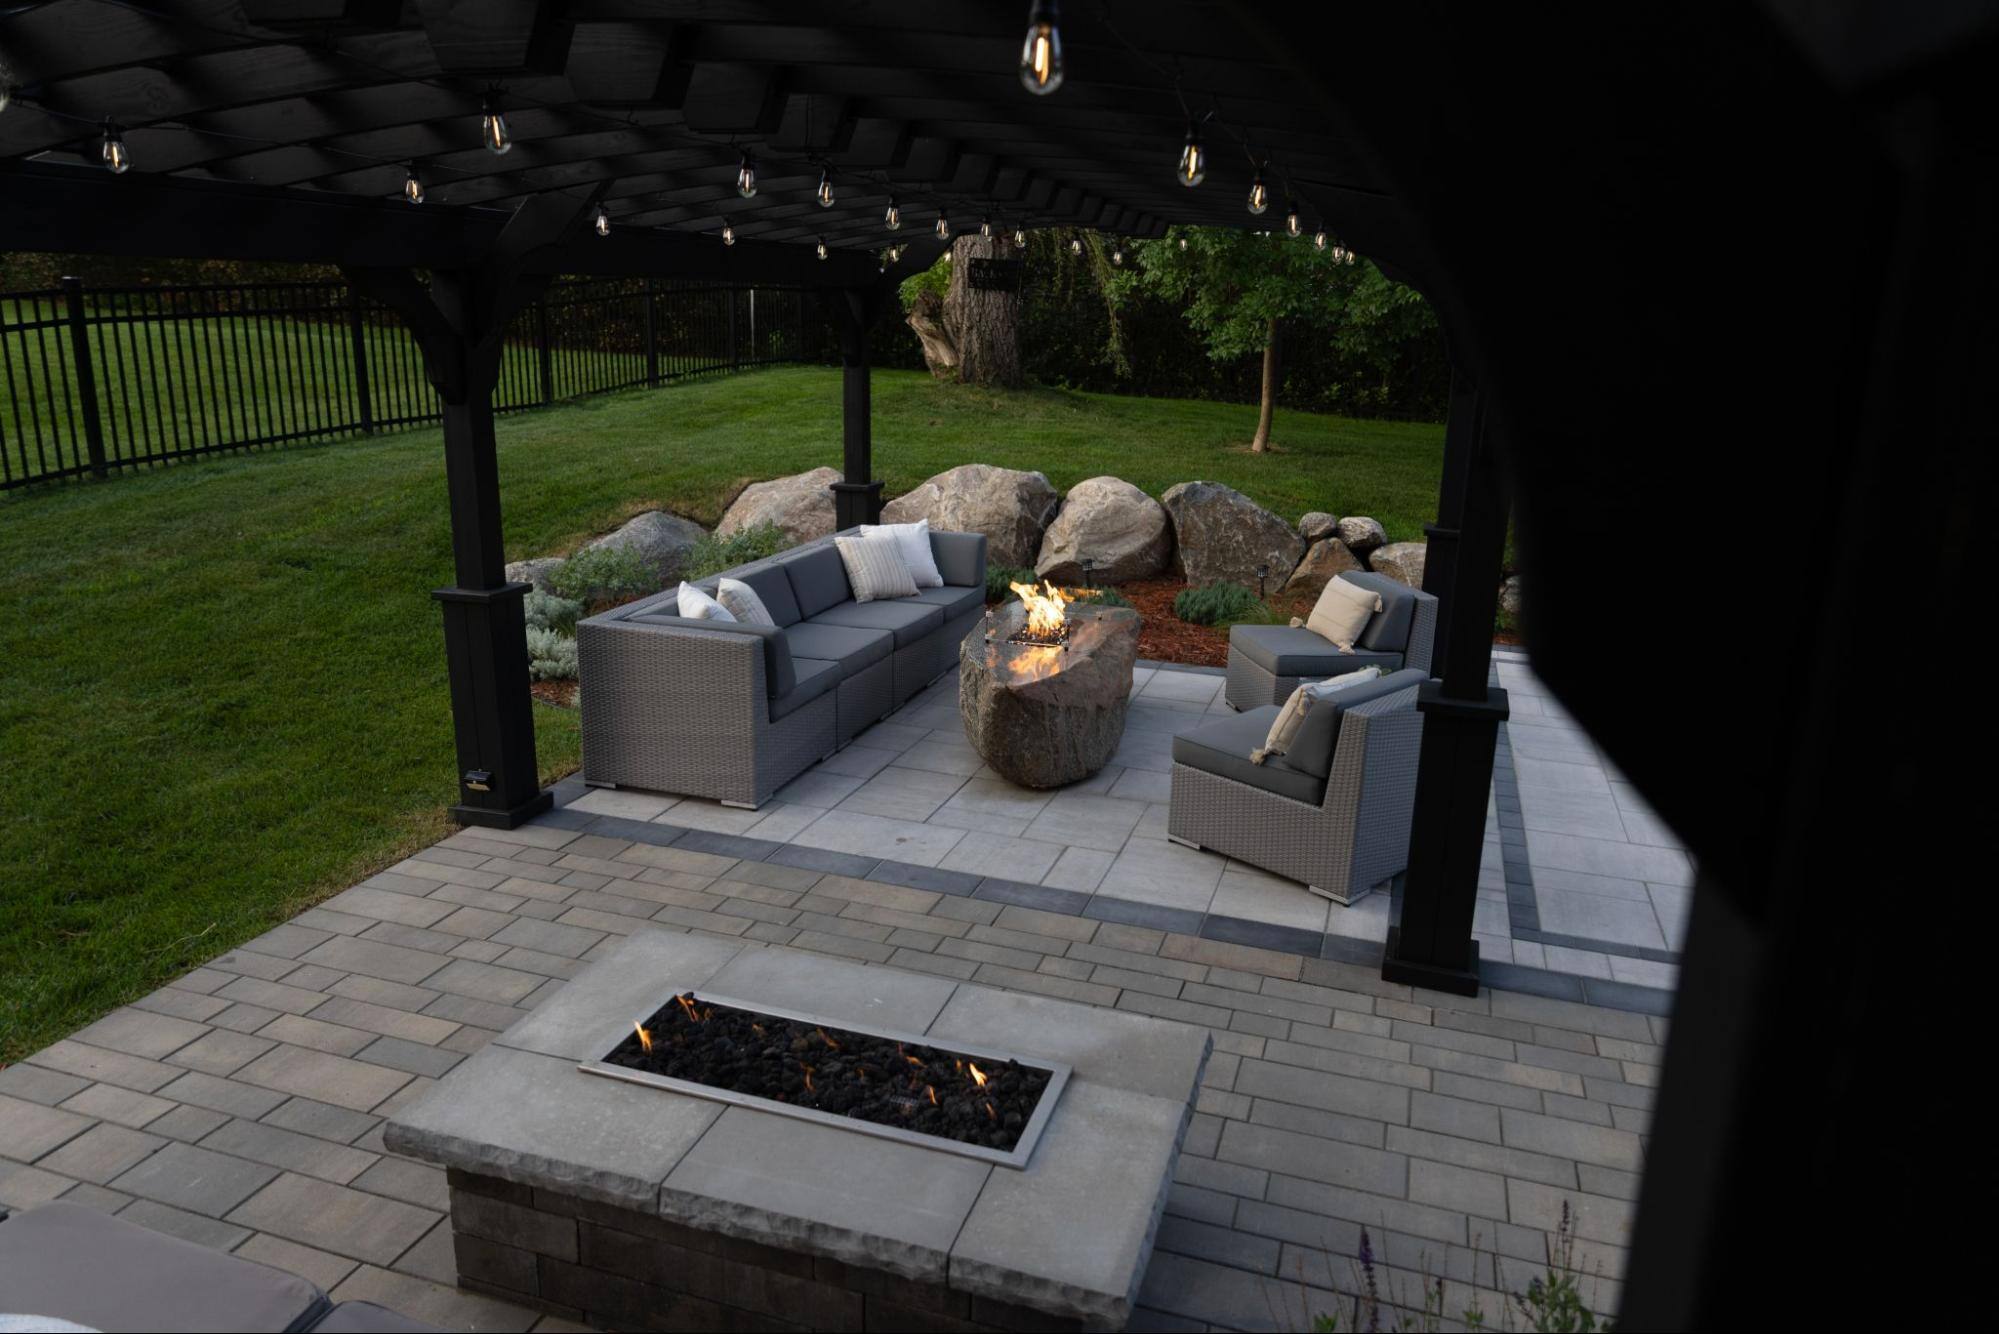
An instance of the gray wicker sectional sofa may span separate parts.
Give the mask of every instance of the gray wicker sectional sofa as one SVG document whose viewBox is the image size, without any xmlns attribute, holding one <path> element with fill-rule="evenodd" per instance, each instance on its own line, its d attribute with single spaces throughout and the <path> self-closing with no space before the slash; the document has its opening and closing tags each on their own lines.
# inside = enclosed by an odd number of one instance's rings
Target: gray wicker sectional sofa
<svg viewBox="0 0 1999 1334">
<path fill-rule="evenodd" d="M 955 665 L 959 643 L 983 618 L 987 538 L 980 534 L 932 532 L 932 550 L 945 583 L 911 597 L 856 603 L 831 536 L 696 582 L 712 595 L 720 577 L 737 578 L 755 589 L 777 624 L 773 627 L 682 618 L 673 589 L 586 619 L 578 624 L 584 780 L 591 785 L 631 787 L 755 807 L 807 767 L 837 750 Z"/>
<path fill-rule="evenodd" d="M 1375 665 L 1386 673 L 1408 668 L 1430 671 L 1437 612 L 1437 598 L 1376 573 L 1356 570 L 1336 577 L 1379 594 L 1384 609 L 1374 614 L 1349 654 L 1344 652 L 1306 627 L 1239 624 L 1231 628 L 1225 692 L 1226 702 L 1238 712 L 1284 702 L 1298 685 Z"/>
</svg>

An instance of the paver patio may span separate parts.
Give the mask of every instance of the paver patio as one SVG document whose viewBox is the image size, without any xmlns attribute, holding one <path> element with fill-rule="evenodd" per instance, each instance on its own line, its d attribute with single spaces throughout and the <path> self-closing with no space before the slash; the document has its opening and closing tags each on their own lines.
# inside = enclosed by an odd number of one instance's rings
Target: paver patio
<svg viewBox="0 0 1999 1334">
<path fill-rule="evenodd" d="M 368 1298 L 435 1322 L 470 1328 L 568 1328 L 563 1322 L 456 1290 L 443 1174 L 383 1152 L 380 1119 L 537 1005 L 619 937 L 640 929 L 706 931 L 1177 1019 L 1211 1028 L 1217 1046 L 1141 1298 L 1147 1328 L 1295 1327 L 1351 1289 L 1362 1226 L 1403 1292 L 1424 1272 L 1447 1280 L 1446 1311 L 1526 1286 L 1566 1201 L 1574 1210 L 1587 1291 L 1601 1310 L 1615 1308 L 1666 1018 L 1503 989 L 1464 999 L 1383 983 L 1372 966 L 1027 904 L 1044 886 L 1089 885 L 1090 897 L 1136 895 L 1157 882 L 1174 901 L 1269 923 L 1300 890 L 1165 844 L 1153 713 L 1172 721 L 1207 708 L 1202 676 L 1160 671 L 1142 684 L 1126 751 L 1091 793 L 1014 797 L 965 768 L 934 695 L 880 726 L 874 741 L 842 752 L 751 818 L 792 822 L 792 839 L 741 845 L 750 857 L 714 853 L 726 835 L 632 817 L 658 798 L 564 787 L 566 806 L 517 831 L 464 830 L 0 1073 L 0 1205 L 68 1199 L 298 1272 L 342 1298 Z M 1534 821 L 1546 810 L 1527 766 L 1519 789 L 1536 889 L 1638 902 L 1634 895 L 1553 878 L 1539 841 Z M 1039 886 L 1004 851 L 1038 832 L 1047 840 Z M 928 829 L 915 854 L 937 870 L 996 869 L 926 885 L 904 829 Z M 1659 851 L 1635 820 L 1604 847 Z M 1543 761 L 1604 772 L 1591 754 Z M 803 864 L 833 854 L 844 869 Z M 1602 993 L 1645 999 L 1639 986 Z"/>
</svg>

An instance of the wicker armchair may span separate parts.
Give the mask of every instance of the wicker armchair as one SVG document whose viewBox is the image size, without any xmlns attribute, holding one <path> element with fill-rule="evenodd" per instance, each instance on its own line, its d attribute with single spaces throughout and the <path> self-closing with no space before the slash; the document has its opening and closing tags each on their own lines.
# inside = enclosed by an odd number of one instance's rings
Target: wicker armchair
<svg viewBox="0 0 1999 1334">
<path fill-rule="evenodd" d="M 1291 753 L 1257 766 L 1248 760 L 1250 750 L 1261 744 L 1279 707 L 1269 704 L 1175 738 L 1168 829 L 1171 841 L 1216 852 L 1301 882 L 1312 892 L 1347 905 L 1406 869 L 1423 721 L 1415 706 L 1418 689 L 1428 678 L 1422 670 L 1406 668 L 1315 705 Z"/>
<path fill-rule="evenodd" d="M 1385 606 L 1369 622 L 1350 653 L 1342 653 L 1337 647 L 1305 627 L 1238 624 L 1231 629 L 1225 692 L 1226 703 L 1239 711 L 1285 702 L 1297 685 L 1377 665 L 1386 673 L 1408 668 L 1430 671 L 1438 607 L 1436 597 L 1372 572 L 1354 571 L 1336 577 L 1379 594 Z"/>
</svg>

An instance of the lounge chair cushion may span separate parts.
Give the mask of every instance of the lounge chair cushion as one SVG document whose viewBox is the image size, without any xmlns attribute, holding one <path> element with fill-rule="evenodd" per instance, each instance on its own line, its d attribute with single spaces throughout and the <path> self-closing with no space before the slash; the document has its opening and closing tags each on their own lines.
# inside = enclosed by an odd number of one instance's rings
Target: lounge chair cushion
<svg viewBox="0 0 1999 1334">
<path fill-rule="evenodd" d="M 1418 669 L 1407 669 L 1385 674 L 1379 678 L 1338 690 L 1317 700 L 1307 712 L 1286 755 L 1293 766 L 1321 778 L 1329 774 L 1343 715 L 1346 710 L 1419 685 L 1428 678 Z"/>
<path fill-rule="evenodd" d="M 868 667 L 889 657 L 895 646 L 894 634 L 885 630 L 852 627 L 808 621 L 781 630 L 793 659 L 810 659 L 840 664 L 843 679 L 853 676 Z"/>
<path fill-rule="evenodd" d="M 285 1331 L 306 1329 L 326 1311 L 327 1299 L 313 1284 L 287 1272 L 203 1247 L 82 1206 L 53 1202 L 8 1218 L 0 1227 L 0 1302 L 10 1312 L 53 1316 L 102 1331 Z"/>
<path fill-rule="evenodd" d="M 807 624 L 891 631 L 896 649 L 908 647 L 943 626 L 945 609 L 912 597 L 862 603 L 840 603 L 812 618 Z"/>
<path fill-rule="evenodd" d="M 1231 717 L 1226 717 L 1173 738 L 1173 761 L 1312 806 L 1322 802 L 1326 780 L 1324 773 L 1315 775 L 1299 767 L 1289 755 L 1271 757 L 1261 766 L 1250 761 L 1251 752 L 1262 745 L 1280 708 L 1271 704 Z"/>
<path fill-rule="evenodd" d="M 940 532 L 932 530 L 930 539 L 938 570 L 947 585 L 975 586 L 984 589 L 986 538 L 983 533 L 954 532 Z"/>
<path fill-rule="evenodd" d="M 839 554 L 830 543 L 800 550 L 783 557 L 780 563 L 790 581 L 801 619 L 808 619 L 838 603 L 852 599 L 845 568 Z"/>
<path fill-rule="evenodd" d="M 983 609 L 985 599 L 983 586 L 964 586 L 948 584 L 941 587 L 920 589 L 913 600 L 941 607 L 947 623 Z"/>
<path fill-rule="evenodd" d="M 370 1302 L 348 1301 L 337 1304 L 323 1319 L 311 1326 L 311 1334 L 428 1334 L 441 1331 L 441 1327 L 420 1322 Z"/>
<path fill-rule="evenodd" d="M 1365 633 L 1353 652 L 1345 655 L 1329 642 L 1305 627 L 1238 624 L 1230 628 L 1230 649 L 1274 675 L 1282 677 L 1323 677 L 1336 675 L 1374 664 L 1389 672 L 1400 669 L 1404 660 L 1401 651 L 1373 651 L 1364 646 Z"/>
<path fill-rule="evenodd" d="M 842 678 L 841 666 L 836 662 L 799 658 L 792 659 L 796 677 L 794 687 L 783 696 L 772 698 L 769 703 L 769 717 L 773 723 L 789 715 L 805 704 L 836 688 Z"/>
<path fill-rule="evenodd" d="M 1380 652 L 1404 653 L 1408 647 L 1418 598 L 1415 590 L 1382 574 L 1369 571 L 1353 571 L 1340 574 L 1336 578 L 1379 594 L 1384 608 L 1372 617 L 1356 642 L 1356 648 Z"/>
</svg>

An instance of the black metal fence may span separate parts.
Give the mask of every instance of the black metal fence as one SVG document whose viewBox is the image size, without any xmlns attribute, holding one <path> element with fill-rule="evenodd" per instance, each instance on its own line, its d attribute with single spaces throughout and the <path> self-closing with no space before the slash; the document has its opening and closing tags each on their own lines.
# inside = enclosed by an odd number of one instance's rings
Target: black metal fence
<svg viewBox="0 0 1999 1334">
<path fill-rule="evenodd" d="M 337 282 L 97 288 L 66 278 L 55 289 L 0 294 L 0 489 L 182 459 L 216 451 L 268 447 L 432 422 L 441 414 L 414 342 L 395 314 Z M 827 318 L 812 295 L 795 289 L 723 287 L 632 279 L 560 281 L 516 318 L 508 332 L 494 406 L 508 413 L 585 395 L 666 383 L 691 375 L 774 363 L 824 360 L 832 346 Z"/>
</svg>

